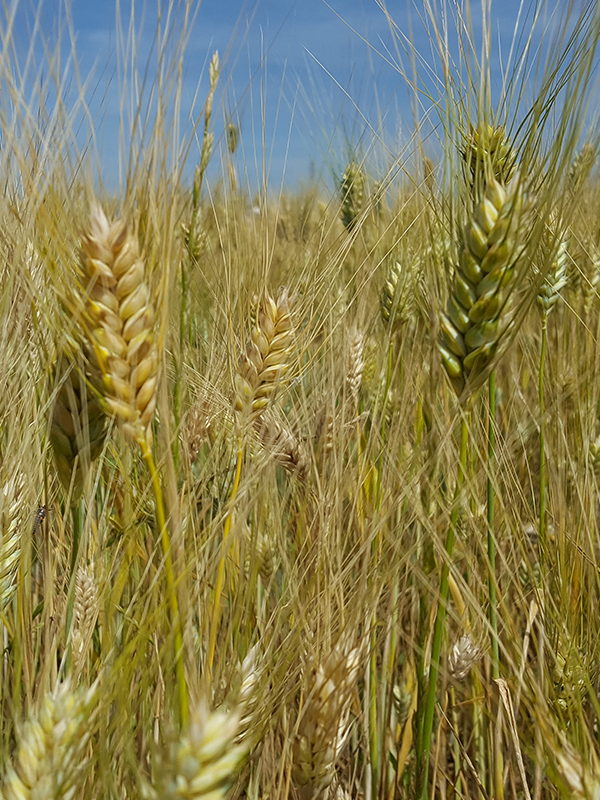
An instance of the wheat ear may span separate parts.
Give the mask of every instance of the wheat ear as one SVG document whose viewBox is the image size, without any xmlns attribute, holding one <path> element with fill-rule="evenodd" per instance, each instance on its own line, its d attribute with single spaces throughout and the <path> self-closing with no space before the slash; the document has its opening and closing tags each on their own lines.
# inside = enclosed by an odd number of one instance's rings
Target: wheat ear
<svg viewBox="0 0 600 800">
<path fill-rule="evenodd" d="M 22 546 L 22 524 L 24 475 L 17 474 L 3 486 L 0 492 L 0 530 L 1 534 L 0 547 L 0 613 L 12 602 L 17 590 L 17 579 Z"/>
<path fill-rule="evenodd" d="M 55 800 L 71 800 L 82 785 L 89 765 L 89 759 L 87 751 L 93 725 L 93 713 L 96 694 L 95 689 L 71 691 L 69 682 L 59 683 L 53 693 L 45 696 L 40 712 L 31 716 L 17 734 L 18 747 L 11 765 L 7 768 L 3 781 L 3 797 L 7 800 L 36 800 L 40 798 L 51 798 Z"/>
<path fill-rule="evenodd" d="M 365 180 L 363 172 L 361 168 L 355 161 L 351 161 L 346 167 L 340 181 L 341 211 L 341 218 L 344 225 L 350 232 L 353 229 L 363 208 L 365 188 Z"/>
<path fill-rule="evenodd" d="M 528 237 L 528 198 L 517 175 L 510 185 L 504 186 L 493 178 L 486 184 L 483 199 L 477 204 L 464 229 L 463 242 L 455 272 L 453 289 L 448 302 L 447 314 L 440 314 L 440 336 L 439 347 L 445 369 L 456 392 L 460 396 L 468 384 L 471 389 L 493 361 L 499 344 L 511 321 L 508 302 L 515 283 L 515 270 L 525 249 Z"/>
<path fill-rule="evenodd" d="M 293 760 L 292 777 L 302 800 L 307 800 L 318 795 L 330 785 L 333 779 L 336 764 L 349 732 L 351 700 L 354 694 L 361 665 L 360 647 L 349 648 L 347 641 L 342 640 L 331 654 L 322 662 L 309 661 L 305 667 L 306 703 L 301 713 L 296 734 L 292 746 Z"/>
<path fill-rule="evenodd" d="M 276 461 L 282 465 L 286 470 L 295 475 L 302 481 L 306 480 L 310 465 L 307 454 L 299 440 L 272 414 L 265 414 L 261 419 L 257 420 L 256 427 L 263 445 Z"/>
<path fill-rule="evenodd" d="M 234 408 L 241 430 L 249 421 L 258 420 L 274 395 L 279 382 L 289 367 L 289 358 L 293 341 L 293 329 L 290 300 L 287 289 L 283 288 L 276 301 L 265 291 L 258 315 L 246 348 L 246 354 L 240 361 L 236 378 L 236 392 L 234 402 Z"/>
<path fill-rule="evenodd" d="M 506 131 L 503 126 L 494 127 L 487 124 L 477 127 L 471 127 L 470 131 L 465 138 L 461 153 L 464 160 L 467 174 L 467 182 L 470 187 L 472 196 L 478 196 L 483 186 L 491 178 L 505 184 L 510 182 L 515 173 L 517 162 L 517 155 L 506 135 Z"/>
<path fill-rule="evenodd" d="M 55 372 L 55 380 L 60 381 L 60 387 L 55 400 L 50 431 L 50 440 L 58 473 L 64 488 L 68 490 L 72 485 L 74 500 L 81 493 L 85 473 L 91 464 L 101 453 L 105 439 L 106 417 L 99 398 L 90 384 L 89 377 L 73 367 L 61 376 L 59 372 Z"/>
<path fill-rule="evenodd" d="M 87 316 L 91 339 L 102 378 L 105 404 L 108 412 L 114 416 L 127 435 L 138 441 L 150 438 L 150 426 L 155 409 L 159 362 L 155 338 L 155 317 L 144 260 L 140 257 L 137 238 L 127 225 L 119 219 L 110 223 L 101 207 L 96 205 L 92 208 L 88 228 L 81 238 L 81 262 L 88 281 L 87 292 Z"/>
<path fill-rule="evenodd" d="M 156 404 L 159 362 L 155 336 L 155 314 L 148 285 L 145 264 L 139 253 L 137 238 L 125 223 L 119 220 L 110 223 L 101 207 L 96 205 L 92 208 L 88 230 L 82 235 L 81 262 L 88 280 L 87 293 L 87 320 L 91 342 L 102 378 L 105 406 L 121 426 L 125 434 L 138 443 L 151 477 L 156 504 L 156 516 L 164 557 L 168 601 L 174 637 L 175 663 L 178 686 L 181 722 L 185 725 L 188 715 L 187 687 L 183 657 L 183 644 L 170 543 L 160 482 L 151 449 L 151 423 Z"/>
<path fill-rule="evenodd" d="M 78 674 L 83 668 L 98 616 L 99 610 L 98 592 L 92 568 L 81 566 L 76 573 L 72 625 L 71 643 L 74 673 Z"/>
<path fill-rule="evenodd" d="M 170 799 L 181 798 L 187 800 L 198 800 L 202 798 L 209 800 L 223 800 L 227 795 L 247 757 L 248 748 L 245 742 L 236 742 L 239 726 L 239 711 L 229 712 L 221 710 L 209 712 L 205 704 L 200 704 L 191 711 L 189 727 L 186 733 L 173 749 L 170 760 L 169 779 L 163 796 Z"/>
</svg>

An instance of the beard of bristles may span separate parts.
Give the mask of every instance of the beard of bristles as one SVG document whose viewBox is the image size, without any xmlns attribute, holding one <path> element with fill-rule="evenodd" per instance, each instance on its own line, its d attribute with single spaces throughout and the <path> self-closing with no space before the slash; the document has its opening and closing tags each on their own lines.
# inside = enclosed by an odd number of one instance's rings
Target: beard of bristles
<svg viewBox="0 0 600 800">
<path fill-rule="evenodd" d="M 81 238 L 81 261 L 88 281 L 87 318 L 91 341 L 101 375 L 106 409 L 121 426 L 126 435 L 138 441 L 151 439 L 151 423 L 156 404 L 156 392 L 158 381 L 158 353 L 155 341 L 155 315 L 146 278 L 145 262 L 140 256 L 136 237 L 122 220 L 109 222 L 103 210 L 97 205 L 92 208 L 88 229 Z"/>
<path fill-rule="evenodd" d="M 264 294 L 260 309 L 246 349 L 246 354 L 240 361 L 236 378 L 236 392 L 234 402 L 234 407 L 239 432 L 243 431 L 247 425 L 258 420 L 273 397 L 280 381 L 289 368 L 289 357 L 293 341 L 293 327 L 291 315 L 291 305 L 287 289 L 283 287 L 276 302 L 268 293 Z"/>
</svg>

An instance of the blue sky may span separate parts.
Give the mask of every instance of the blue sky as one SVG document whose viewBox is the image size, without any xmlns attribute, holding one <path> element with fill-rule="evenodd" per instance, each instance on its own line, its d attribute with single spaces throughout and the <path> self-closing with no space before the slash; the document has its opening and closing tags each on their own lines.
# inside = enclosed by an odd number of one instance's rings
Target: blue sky
<svg viewBox="0 0 600 800">
<path fill-rule="evenodd" d="M 219 152 L 224 151 L 223 126 L 231 118 L 241 127 L 240 162 L 247 169 L 249 191 L 257 187 L 265 153 L 270 186 L 295 185 L 313 175 L 329 175 L 340 167 L 353 147 L 368 155 L 374 169 L 384 169 L 392 159 L 404 152 L 415 128 L 411 100 L 415 99 L 402 73 L 405 68 L 410 74 L 410 59 L 402 49 L 403 36 L 411 40 L 427 64 L 436 62 L 423 20 L 424 1 L 390 0 L 386 6 L 397 27 L 394 34 L 377 0 L 273 0 L 243 3 L 238 0 L 202 0 L 189 37 L 183 61 L 183 90 L 181 102 L 181 131 L 191 130 L 190 120 L 199 117 L 208 87 L 207 67 L 212 51 L 219 50 L 223 70 L 213 116 L 216 139 L 213 172 L 218 168 Z M 118 154 L 119 129 L 117 16 L 115 0 L 71 0 L 72 20 L 81 75 L 91 77 L 85 96 L 92 118 L 105 183 L 116 185 L 120 169 Z M 148 62 L 148 85 L 152 86 L 156 69 L 156 33 L 159 8 L 165 16 L 169 6 L 167 0 L 136 2 L 121 0 L 121 19 L 126 30 L 133 7 L 136 22 L 138 67 L 141 73 Z M 501 83 L 498 51 L 506 61 L 520 6 L 518 0 L 493 0 L 491 19 L 495 63 L 491 78 L 498 91 Z M 62 23 L 64 37 L 65 17 L 63 0 L 45 0 L 38 18 L 43 37 L 51 40 Z M 20 0 L 16 27 L 23 50 L 31 39 L 38 2 Z M 185 173 L 189 179 L 199 154 L 199 143 L 192 141 Z M 479 3 L 473 3 L 475 39 L 480 35 Z M 521 12 L 521 29 L 527 31 L 527 1 Z M 431 104 L 425 99 L 418 115 L 425 115 Z M 555 3 L 540 3 L 547 15 Z M 420 77 L 428 76 L 426 66 L 419 67 Z M 64 75 L 73 68 L 65 60 Z M 428 145 L 435 151 L 435 133 Z M 451 52 L 458 53 L 456 42 L 451 42 Z"/>
</svg>

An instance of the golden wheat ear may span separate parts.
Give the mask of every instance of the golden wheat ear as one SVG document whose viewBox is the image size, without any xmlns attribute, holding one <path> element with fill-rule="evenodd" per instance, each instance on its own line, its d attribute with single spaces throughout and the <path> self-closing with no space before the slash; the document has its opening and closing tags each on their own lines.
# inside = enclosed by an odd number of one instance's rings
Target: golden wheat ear
<svg viewBox="0 0 600 800">
<path fill-rule="evenodd" d="M 100 205 L 92 208 L 88 228 L 81 238 L 81 261 L 87 280 L 87 319 L 91 341 L 102 378 L 105 407 L 112 414 L 128 436 L 137 440 L 150 437 L 150 427 L 156 404 L 159 364 L 155 335 L 155 319 L 145 262 L 140 256 L 136 237 L 127 224 L 119 219 L 110 223 Z"/>
<path fill-rule="evenodd" d="M 291 312 L 291 304 L 287 289 L 283 288 L 276 301 L 267 293 L 264 294 L 260 309 L 247 346 L 245 355 L 240 361 L 236 378 L 236 392 L 234 402 L 234 408 L 240 430 L 252 421 L 258 420 L 273 397 L 282 378 L 289 368 L 289 359 L 293 342 L 293 326 Z"/>
</svg>

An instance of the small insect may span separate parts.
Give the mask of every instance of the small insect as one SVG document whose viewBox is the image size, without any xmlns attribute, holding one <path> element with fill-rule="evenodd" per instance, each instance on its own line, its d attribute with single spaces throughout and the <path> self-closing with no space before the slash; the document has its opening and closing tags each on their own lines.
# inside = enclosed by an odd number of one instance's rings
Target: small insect
<svg viewBox="0 0 600 800">
<path fill-rule="evenodd" d="M 32 530 L 32 535 L 35 535 L 38 530 L 44 521 L 46 517 L 47 513 L 47 509 L 45 505 L 41 505 L 37 510 L 35 514 Z"/>
</svg>

